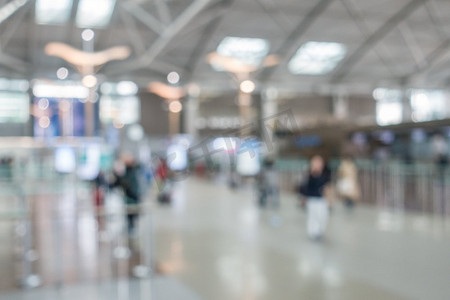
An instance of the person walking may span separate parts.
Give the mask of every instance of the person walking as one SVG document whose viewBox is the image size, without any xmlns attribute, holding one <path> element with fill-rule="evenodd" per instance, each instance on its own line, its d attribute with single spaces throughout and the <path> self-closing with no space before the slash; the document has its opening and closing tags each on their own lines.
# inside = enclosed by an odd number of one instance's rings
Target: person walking
<svg viewBox="0 0 450 300">
<path fill-rule="evenodd" d="M 139 211 L 138 204 L 140 204 L 140 200 L 141 192 L 140 194 L 139 175 L 139 166 L 135 160 L 131 155 L 123 155 L 122 160 L 125 169 L 121 172 L 115 172 L 116 180 L 112 186 L 117 186 L 122 188 L 124 196 L 125 203 L 127 206 L 127 218 L 128 230 L 129 234 L 133 234 L 135 230 L 135 226 L 139 215 Z"/>
<path fill-rule="evenodd" d="M 324 159 L 319 155 L 315 155 L 310 162 L 309 173 L 299 192 L 306 197 L 307 221 L 307 234 L 312 239 L 318 240 L 322 238 L 325 232 L 328 220 L 329 214 L 328 202 L 324 197 L 325 190 L 330 181 L 330 175 L 325 166 Z"/>
<path fill-rule="evenodd" d="M 339 198 L 343 200 L 345 204 L 348 208 L 352 208 L 355 204 L 360 198 L 360 188 L 358 180 L 358 170 L 355 164 L 350 157 L 344 157 L 341 162 L 337 171 L 337 177 L 336 188 Z"/>
<path fill-rule="evenodd" d="M 270 158 L 266 158 L 263 163 L 263 167 L 260 174 L 259 185 L 259 191 L 260 195 L 259 202 L 260 207 L 264 207 L 269 204 L 274 209 L 278 209 L 280 204 L 279 193 L 279 182 L 278 173 L 276 169 L 275 170 L 274 160 Z"/>
</svg>

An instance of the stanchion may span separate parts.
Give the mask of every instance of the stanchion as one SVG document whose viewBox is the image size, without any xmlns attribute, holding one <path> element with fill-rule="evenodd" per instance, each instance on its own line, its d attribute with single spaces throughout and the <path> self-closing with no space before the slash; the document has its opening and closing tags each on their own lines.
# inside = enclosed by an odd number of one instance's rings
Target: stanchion
<svg viewBox="0 0 450 300">
<path fill-rule="evenodd" d="M 127 209 L 123 204 L 117 207 L 117 219 L 120 220 L 119 229 L 115 242 L 115 246 L 113 250 L 113 256 L 117 261 L 117 300 L 127 300 L 129 295 L 128 268 L 129 270 L 129 260 L 131 256 L 131 253 L 128 242 L 128 231 L 126 219 L 126 211 Z"/>
<path fill-rule="evenodd" d="M 22 243 L 23 247 L 22 252 L 22 276 L 21 285 L 26 288 L 35 288 L 41 285 L 41 279 L 39 275 L 33 273 L 33 263 L 37 258 L 36 252 L 33 248 L 33 238 L 31 224 L 31 211 L 23 189 L 17 185 L 14 186 L 17 188 L 20 209 L 24 214 L 22 219 L 20 221 L 22 227 L 18 231 L 22 238 Z"/>
<path fill-rule="evenodd" d="M 150 276 L 152 272 L 152 233 L 153 231 L 152 226 L 152 222 L 151 213 L 149 209 L 143 206 L 143 212 L 140 218 L 140 223 L 138 227 L 139 231 L 138 237 L 139 241 L 139 264 L 133 268 L 133 275 L 139 278 L 145 278 Z"/>
<path fill-rule="evenodd" d="M 448 217 L 450 216 L 450 169 L 448 168 L 447 167 L 447 171 L 445 174 L 445 191 L 444 198 L 445 204 L 444 202 L 445 208 L 445 216 Z"/>
</svg>

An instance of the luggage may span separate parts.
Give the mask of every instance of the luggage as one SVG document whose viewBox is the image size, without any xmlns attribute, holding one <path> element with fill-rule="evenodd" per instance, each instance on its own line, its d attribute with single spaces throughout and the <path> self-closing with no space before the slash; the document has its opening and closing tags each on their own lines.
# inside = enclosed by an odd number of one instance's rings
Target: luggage
<svg viewBox="0 0 450 300">
<path fill-rule="evenodd" d="M 171 203 L 171 199 L 170 194 L 166 193 L 160 193 L 158 196 L 158 202 L 161 204 L 169 204 Z"/>
<path fill-rule="evenodd" d="M 159 193 L 157 199 L 160 204 L 170 204 L 171 202 L 171 195 L 172 187 L 171 189 L 172 184 L 170 181 L 166 180 L 163 185 L 162 188 L 162 189 Z"/>
</svg>

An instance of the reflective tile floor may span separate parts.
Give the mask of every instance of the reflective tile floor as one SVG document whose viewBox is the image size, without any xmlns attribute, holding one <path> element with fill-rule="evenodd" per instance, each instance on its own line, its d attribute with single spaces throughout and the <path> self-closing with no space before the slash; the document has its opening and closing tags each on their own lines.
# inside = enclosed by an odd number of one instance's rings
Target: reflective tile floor
<svg viewBox="0 0 450 300">
<path fill-rule="evenodd" d="M 45 287 L 23 291 L 9 291 L 0 294 L 0 299 L 5 300 L 98 300 L 102 299 L 107 300 L 173 300 L 177 299 L 188 300 L 202 300 L 197 295 L 182 284 L 171 278 L 158 276 L 152 279 L 140 280 L 135 279 L 103 282 L 84 284 L 67 285 L 60 288 L 56 287 Z"/>
<path fill-rule="evenodd" d="M 450 299 L 450 221 L 437 217 L 401 213 L 373 207 L 358 207 L 350 212 L 337 203 L 333 208 L 326 236 L 319 242 L 309 240 L 306 235 L 306 213 L 297 206 L 297 197 L 291 194 L 282 194 L 280 211 L 257 208 L 255 191 L 250 186 L 231 191 L 224 183 L 190 178 L 174 185 L 172 205 L 159 205 L 153 202 L 152 219 L 141 217 L 139 235 L 143 247 L 138 247 L 141 257 L 152 257 L 152 264 L 158 272 L 153 278 L 124 280 L 116 278 L 126 276 L 128 268 L 137 261 L 130 259 L 121 271 L 114 246 L 121 240 L 100 240 L 93 222 L 93 215 L 81 215 L 72 213 L 80 210 L 64 207 L 64 222 L 60 225 L 46 217 L 46 211 L 53 211 L 54 220 L 59 220 L 54 204 L 49 207 L 43 199 L 38 200 L 34 225 L 39 259 L 33 269 L 42 275 L 43 287 L 25 291 L 12 287 L 16 283 L 17 271 L 22 269 L 16 247 L 19 227 L 0 222 L 0 300 L 33 299 L 94 299 L 219 300 L 256 300 L 341 299 L 345 300 L 376 299 Z M 64 249 L 64 258 L 54 255 L 58 249 Z M 59 244 L 54 239 L 58 233 L 62 237 Z M 60 201 L 67 207 L 71 200 Z M 134 237 L 130 244 L 139 244 Z M 149 231 L 153 231 L 153 237 L 149 240 Z M 110 229 L 114 231 L 114 219 Z"/>
<path fill-rule="evenodd" d="M 281 299 L 285 300 L 312 299 L 341 299 L 345 300 L 374 299 L 450 299 L 450 223 L 439 217 L 395 213 L 370 207 L 358 207 L 353 211 L 348 211 L 338 203 L 333 208 L 326 237 L 320 243 L 307 239 L 305 227 L 306 217 L 305 212 L 298 208 L 295 195 L 283 195 L 281 209 L 278 213 L 270 209 L 260 210 L 255 204 L 255 192 L 250 188 L 237 191 L 230 190 L 223 184 L 190 179 L 179 183 L 174 192 L 174 201 L 171 206 L 156 208 L 155 213 L 156 251 L 155 255 L 160 270 L 176 278 L 201 295 L 204 299 L 221 300 Z"/>
</svg>

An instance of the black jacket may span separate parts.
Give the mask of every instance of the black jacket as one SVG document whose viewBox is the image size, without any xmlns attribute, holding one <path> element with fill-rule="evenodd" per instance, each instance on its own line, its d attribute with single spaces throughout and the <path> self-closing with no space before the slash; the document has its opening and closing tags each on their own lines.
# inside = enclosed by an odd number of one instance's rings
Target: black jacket
<svg viewBox="0 0 450 300">
<path fill-rule="evenodd" d="M 309 174 L 307 179 L 302 185 L 300 189 L 300 194 L 301 194 L 307 197 L 322 197 L 323 195 L 324 189 L 326 185 L 330 182 L 330 174 L 325 169 L 320 175 L 316 175 L 316 176 L 310 173 Z"/>
</svg>

